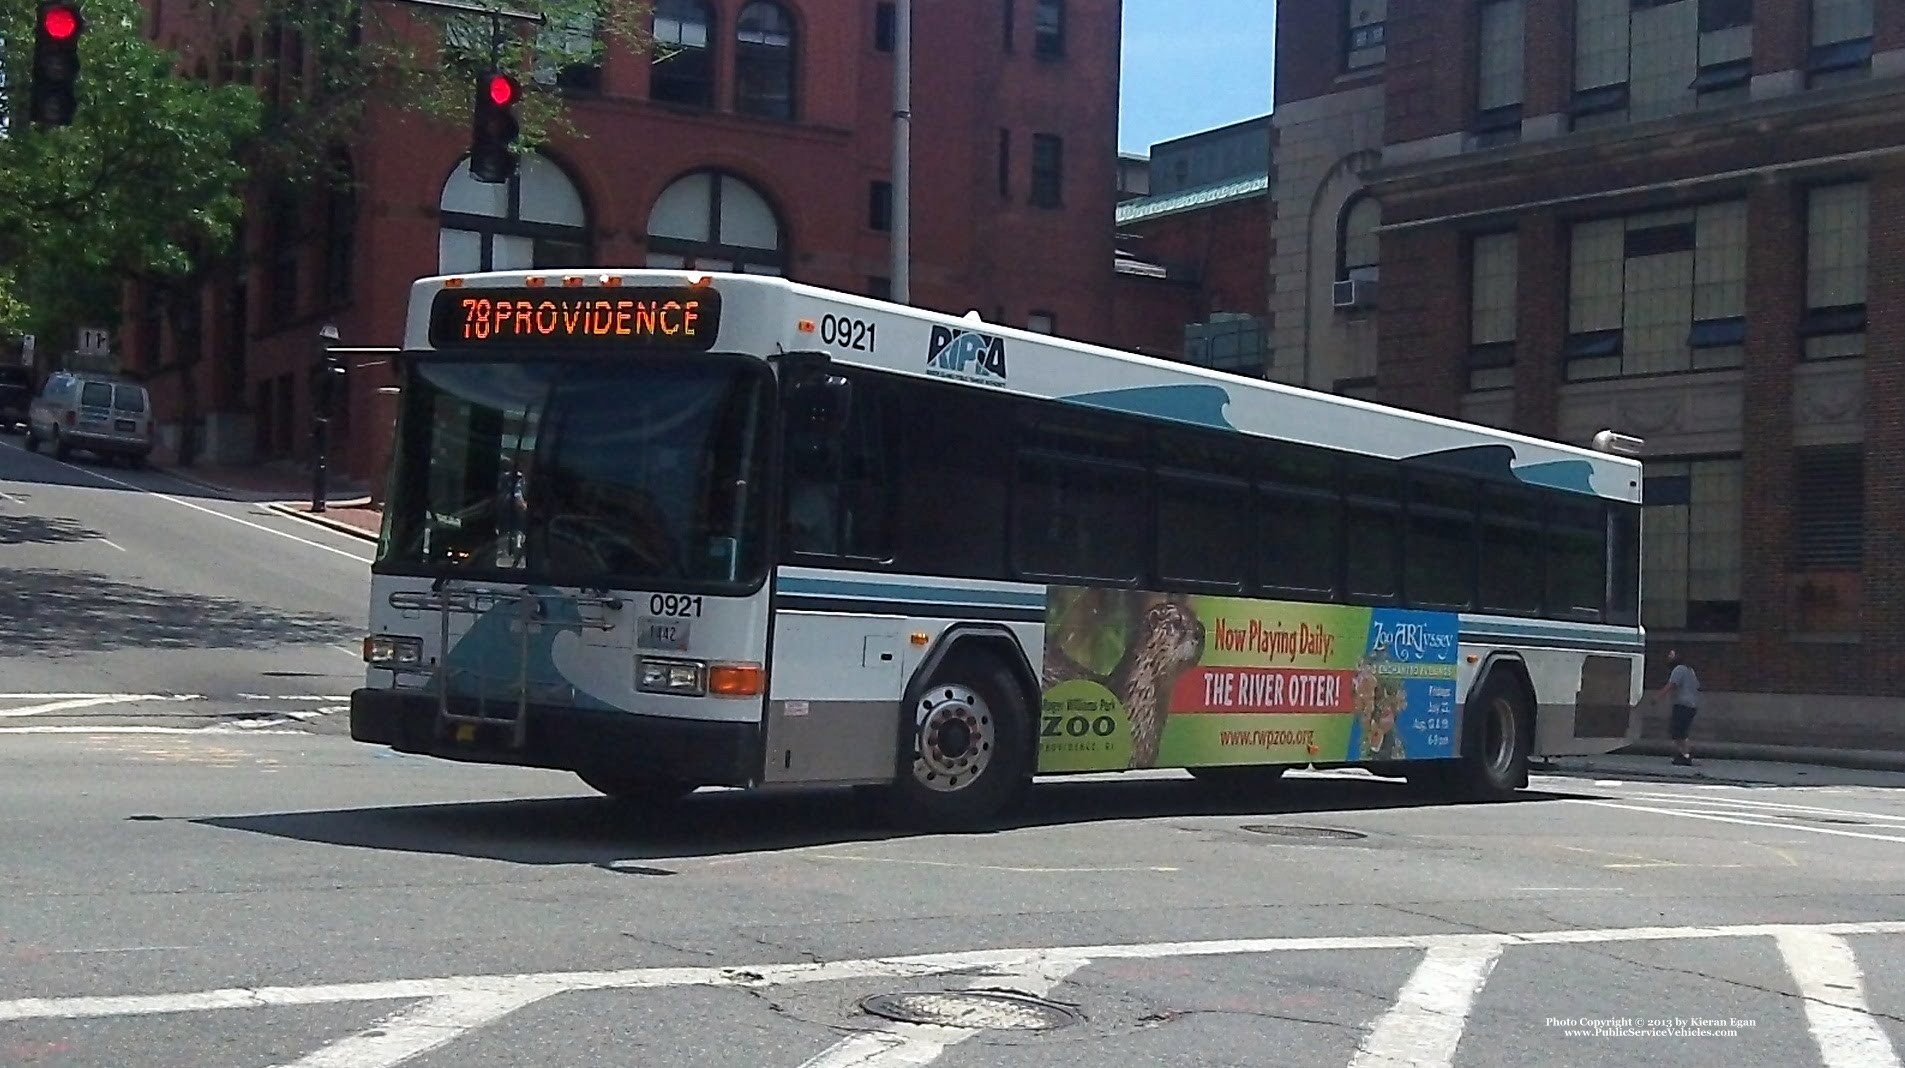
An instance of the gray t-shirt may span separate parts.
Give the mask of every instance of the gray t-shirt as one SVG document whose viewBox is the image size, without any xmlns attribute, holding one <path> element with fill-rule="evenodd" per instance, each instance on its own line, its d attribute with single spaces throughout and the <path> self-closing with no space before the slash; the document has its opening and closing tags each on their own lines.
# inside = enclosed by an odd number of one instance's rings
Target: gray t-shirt
<svg viewBox="0 0 1905 1068">
<path fill-rule="evenodd" d="M 1668 682 L 1673 692 L 1672 704 L 1695 708 L 1699 707 L 1700 693 L 1699 681 L 1696 674 L 1687 664 L 1681 663 L 1672 668 Z"/>
</svg>

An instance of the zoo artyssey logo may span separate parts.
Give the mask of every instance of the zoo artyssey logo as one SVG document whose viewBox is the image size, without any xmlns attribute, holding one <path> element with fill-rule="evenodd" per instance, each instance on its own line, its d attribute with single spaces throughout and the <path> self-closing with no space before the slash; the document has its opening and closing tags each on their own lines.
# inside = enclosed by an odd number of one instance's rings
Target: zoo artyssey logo
<svg viewBox="0 0 1905 1068">
<path fill-rule="evenodd" d="M 1424 624 L 1415 622 L 1388 622 L 1376 621 L 1373 626 L 1372 651 L 1389 653 L 1393 659 L 1400 661 L 1452 662 L 1454 658 L 1454 640 L 1453 635 L 1433 629 Z"/>
<path fill-rule="evenodd" d="M 937 325 L 932 328 L 927 364 L 931 373 L 968 380 L 1005 382 L 1007 376 L 1005 339 L 968 330 Z"/>
</svg>

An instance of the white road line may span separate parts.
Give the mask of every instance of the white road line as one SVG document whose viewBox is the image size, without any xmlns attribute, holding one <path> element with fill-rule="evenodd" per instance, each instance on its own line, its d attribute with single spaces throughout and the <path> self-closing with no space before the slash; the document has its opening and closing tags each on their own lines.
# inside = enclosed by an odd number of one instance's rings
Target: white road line
<svg viewBox="0 0 1905 1068">
<path fill-rule="evenodd" d="M 123 552 L 128 552 L 125 548 L 109 539 L 102 536 L 95 539 L 116 550 Z"/>
<path fill-rule="evenodd" d="M 17 504 L 26 504 L 25 500 L 4 491 L 0 491 L 0 497 Z"/>
<path fill-rule="evenodd" d="M 174 702 L 197 699 L 193 697 L 146 694 L 125 695 L 96 695 L 60 699 L 43 703 L 9 708 L 0 708 L 0 718 L 20 718 L 103 706 L 135 703 Z"/>
<path fill-rule="evenodd" d="M 1684 801 L 1703 806 L 1716 806 L 1723 805 L 1766 810 L 1766 815 L 1805 814 L 1839 817 L 1855 817 L 1883 821 L 1905 822 L 1905 813 L 1885 813 L 1832 807 L 1803 805 L 1744 798 L 1730 798 L 1696 797 L 1666 793 L 1636 793 L 1628 796 L 1635 798 L 1665 801 Z"/>
<path fill-rule="evenodd" d="M 376 1025 L 279 1068 L 388 1068 L 451 1042 L 459 1036 L 560 991 L 558 989 L 531 987 L 491 990 L 472 990 L 428 1000 L 384 1019 Z"/>
<path fill-rule="evenodd" d="M 1900 1068 L 1901 1061 L 1884 1030 L 1871 1015 L 1865 999 L 1863 975 L 1848 943 L 1838 935 L 1809 931 L 1789 931 L 1775 937 L 1781 954 L 1803 997 L 1809 1026 L 1826 1068 Z"/>
<path fill-rule="evenodd" d="M 1174 873 L 1180 871 L 1178 867 L 1151 866 L 1047 867 L 1021 867 L 901 858 L 878 857 L 831 853 L 805 853 L 806 857 L 815 859 L 910 865 L 1025 874 L 1128 873 Z"/>
<path fill-rule="evenodd" d="M 157 491 L 126 482 L 68 462 L 49 457 L 42 458 L 111 485 L 150 496 L 244 526 L 366 564 L 372 563 L 372 559 L 243 519 Z"/>
<path fill-rule="evenodd" d="M 1500 957 L 1502 945 L 1431 947 L 1394 1003 L 1373 1026 L 1349 1068 L 1444 1068 L 1451 1064 L 1473 1005 Z"/>
<path fill-rule="evenodd" d="M 1878 834 L 1802 824 L 1778 822 L 1711 813 L 1640 805 L 1608 800 L 1574 799 L 1576 803 L 1612 808 L 1628 811 L 1675 816 L 1692 819 L 1702 819 L 1717 822 L 1774 829 L 1871 840 L 1905 843 L 1905 836 Z"/>
<path fill-rule="evenodd" d="M 135 725 L 115 726 L 59 725 L 44 725 L 9 727 L 0 727 L 0 734 L 72 734 L 95 735 L 122 734 L 203 734 L 210 733 L 233 734 L 239 733 L 254 734 L 309 735 L 307 731 L 258 728 L 245 729 L 229 724 L 217 724 L 200 727 L 178 727 Z"/>
<path fill-rule="evenodd" d="M 894 1022 L 877 1030 L 854 1035 L 803 1063 L 800 1068 L 919 1068 L 938 1059 L 946 1049 L 981 1033 L 981 1029 Z M 1003 968 L 975 983 L 968 984 L 968 988 L 1006 989 L 1040 998 L 1088 962 L 1080 958 L 1059 958 L 1038 954 L 1017 965 Z"/>
<path fill-rule="evenodd" d="M 692 986 L 757 988 L 875 978 L 911 978 L 1017 965 L 1035 956 L 1084 964 L 1103 960 L 1332 951 L 1462 948 L 1772 937 L 1797 930 L 1840 935 L 1905 934 L 1905 921 L 1862 921 L 1820 924 L 1762 924 L 1715 927 L 1651 927 L 1506 933 L 1271 938 L 990 950 L 828 962 L 727 967 L 670 967 L 609 971 L 446 977 L 290 987 L 235 988 L 175 994 L 28 998 L 0 1002 L 0 1022 L 25 1019 L 121 1017 L 241 1008 L 434 998 L 517 987 L 554 987 L 564 991 L 638 989 Z"/>
</svg>

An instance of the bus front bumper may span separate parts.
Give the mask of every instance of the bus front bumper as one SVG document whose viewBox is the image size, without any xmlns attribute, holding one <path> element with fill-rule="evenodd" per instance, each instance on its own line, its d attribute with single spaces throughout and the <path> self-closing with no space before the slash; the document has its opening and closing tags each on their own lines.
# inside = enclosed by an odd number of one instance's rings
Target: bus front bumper
<svg viewBox="0 0 1905 1068">
<path fill-rule="evenodd" d="M 480 724 L 467 734 L 456 729 L 464 724 L 440 721 L 435 696 L 360 688 L 351 694 L 351 736 L 355 741 L 388 746 L 396 751 L 475 763 L 502 764 L 558 770 L 604 769 L 642 771 L 704 786 L 747 786 L 759 780 L 762 767 L 760 733 L 758 724 L 681 720 L 620 711 L 604 711 L 540 705 L 528 705 L 523 746 L 513 746 L 511 723 Z M 472 702 L 452 699 L 452 713 L 475 712 Z"/>
</svg>

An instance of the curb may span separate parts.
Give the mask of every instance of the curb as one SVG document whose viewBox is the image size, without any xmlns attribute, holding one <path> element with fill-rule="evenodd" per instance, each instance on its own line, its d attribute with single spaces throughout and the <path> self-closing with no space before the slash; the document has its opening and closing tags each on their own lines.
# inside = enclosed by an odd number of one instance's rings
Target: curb
<svg viewBox="0 0 1905 1068">
<path fill-rule="evenodd" d="M 380 540 L 379 534 L 353 525 L 308 512 L 293 506 L 280 503 L 267 503 L 265 507 L 276 512 L 341 533 L 374 543 Z"/>
<path fill-rule="evenodd" d="M 1859 770 L 1905 772 L 1905 752 L 1851 750 L 1725 742 L 1695 742 L 1692 747 L 1696 761 L 1702 758 L 1814 765 Z M 1615 751 L 1608 755 L 1625 756 L 1670 756 L 1678 750 L 1668 741 L 1641 741 Z"/>
</svg>

